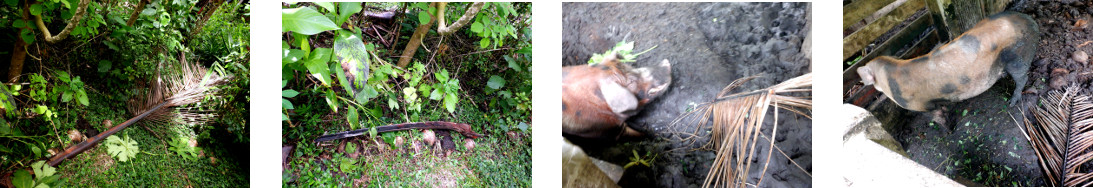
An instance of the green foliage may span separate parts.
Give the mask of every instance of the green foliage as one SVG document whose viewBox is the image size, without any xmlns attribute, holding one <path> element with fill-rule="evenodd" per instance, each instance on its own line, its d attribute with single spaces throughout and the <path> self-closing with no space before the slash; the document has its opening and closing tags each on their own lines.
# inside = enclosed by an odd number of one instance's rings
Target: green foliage
<svg viewBox="0 0 1093 188">
<path fill-rule="evenodd" d="M 199 147 L 192 147 L 188 144 L 192 139 L 187 137 L 179 136 L 172 139 L 170 143 L 170 150 L 175 152 L 177 154 L 188 160 L 194 161 L 195 160 L 200 159 L 199 154 L 202 149 Z"/>
<path fill-rule="evenodd" d="M 139 153 L 139 148 L 136 141 L 132 139 L 127 135 L 123 139 L 115 135 L 111 135 L 105 140 L 104 144 L 107 148 L 108 153 L 112 156 L 116 157 L 120 162 L 125 162 L 130 159 L 135 158 L 137 153 Z"/>
<path fill-rule="evenodd" d="M 589 59 L 588 64 L 595 64 L 601 62 L 605 59 L 607 55 L 613 54 L 617 54 L 623 57 L 619 60 L 619 62 L 634 62 L 638 56 L 656 48 L 658 46 L 654 46 L 646 50 L 636 54 L 632 53 L 634 46 L 634 42 L 619 41 L 616 46 L 604 53 L 600 54 L 595 54 Z"/>
<path fill-rule="evenodd" d="M 325 31 L 340 29 L 335 23 L 312 8 L 308 7 L 300 7 L 302 8 L 284 9 L 282 11 L 282 32 L 290 31 L 306 35 L 313 35 Z"/>
<path fill-rule="evenodd" d="M 300 93 L 296 91 L 291 89 L 285 89 L 286 85 L 287 87 L 288 80 L 282 80 L 282 108 L 283 106 L 282 115 L 282 121 L 287 120 L 289 120 L 287 113 L 286 115 L 287 110 L 293 110 L 294 108 L 293 104 L 286 98 L 292 98 L 298 95 Z"/>
<path fill-rule="evenodd" d="M 357 167 L 356 162 L 357 161 L 350 158 L 344 157 L 340 157 L 339 164 L 338 168 L 339 166 L 340 171 L 347 173 L 352 173 Z"/>
<path fill-rule="evenodd" d="M 506 39 L 510 38 L 515 39 L 519 38 L 518 32 L 512 21 L 520 21 L 530 23 L 529 19 L 513 20 L 521 16 L 510 2 L 487 2 L 475 17 L 475 21 L 470 24 L 470 31 L 474 33 L 481 38 L 479 42 L 479 48 L 486 48 L 503 46 Z M 450 15 L 459 15 L 466 10 L 452 10 L 457 11 Z"/>
<path fill-rule="evenodd" d="M 11 114 L 17 109 L 16 102 L 14 97 L 18 95 L 19 89 L 20 91 L 21 85 L 12 85 L 10 89 L 6 86 L 0 85 L 0 111 L 2 111 L 6 114 Z"/>
<path fill-rule="evenodd" d="M 71 77 L 67 72 L 63 71 L 56 71 L 57 78 L 63 83 L 54 86 L 53 90 L 53 94 L 56 95 L 60 94 L 61 100 L 63 102 L 69 102 L 73 99 L 75 99 L 84 106 L 89 106 L 89 101 L 86 93 L 84 90 L 84 83 L 81 81 L 79 76 Z"/>
<path fill-rule="evenodd" d="M 61 176 L 60 174 L 56 174 L 56 170 L 53 166 L 46 165 L 45 161 L 39 161 L 32 164 L 32 169 L 34 173 L 34 178 L 31 178 L 28 171 L 21 169 L 16 171 L 12 180 L 12 184 L 14 184 L 16 188 L 47 188 L 56 186 Z"/>
</svg>

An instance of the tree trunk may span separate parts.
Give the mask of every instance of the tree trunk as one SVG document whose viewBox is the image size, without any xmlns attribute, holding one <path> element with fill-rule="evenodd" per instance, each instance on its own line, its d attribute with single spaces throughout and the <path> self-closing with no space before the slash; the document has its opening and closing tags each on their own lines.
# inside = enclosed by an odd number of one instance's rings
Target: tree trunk
<svg viewBox="0 0 1093 188">
<path fill-rule="evenodd" d="M 432 18 L 426 23 L 424 23 L 417 27 L 415 31 L 410 40 L 406 46 L 398 62 L 397 66 L 401 68 L 405 68 L 408 64 L 412 58 L 417 49 L 421 44 L 423 38 L 425 34 L 427 34 L 429 29 L 436 20 L 437 20 L 435 16 L 429 16 Z M 433 2 L 430 6 L 437 7 L 437 3 Z M 443 11 L 438 9 L 437 12 Z"/>
<path fill-rule="evenodd" d="M 205 5 L 205 7 L 202 7 L 200 14 L 202 14 L 202 17 L 195 26 L 195 28 L 190 34 L 191 36 L 200 33 L 202 30 L 204 25 L 208 20 L 215 12 L 225 1 L 221 0 L 214 0 L 210 3 Z"/>
<path fill-rule="evenodd" d="M 90 1 L 91 0 L 81 0 L 72 18 L 69 19 L 65 28 L 59 33 L 54 37 L 43 22 L 40 15 L 35 16 L 35 21 L 38 27 L 41 31 L 46 42 L 55 43 L 62 40 L 66 38 L 70 33 L 82 19 L 86 13 L 86 10 Z"/>
<path fill-rule="evenodd" d="M 8 75 L 5 81 L 12 82 L 16 82 L 15 78 L 16 78 L 21 74 L 27 52 L 25 47 L 27 44 L 20 35 L 15 37 L 16 41 L 14 45 L 8 73 Z M 29 21 L 29 17 L 28 6 L 24 6 L 23 10 L 21 14 L 21 19 L 25 21 Z M 19 29 L 20 33 L 22 30 L 29 29 L 29 27 L 25 27 Z"/>
<path fill-rule="evenodd" d="M 126 26 L 132 26 L 135 22 L 138 17 L 143 10 L 149 0 L 141 0 L 138 5 L 134 10 L 126 24 L 128 25 Z"/>
<path fill-rule="evenodd" d="M 26 56 L 26 50 L 25 46 L 27 45 L 25 41 L 20 37 L 16 37 L 17 41 L 14 45 L 11 59 L 10 63 L 11 63 L 10 67 L 6 81 L 11 82 L 17 82 L 16 78 L 21 74 L 23 66 Z"/>
<path fill-rule="evenodd" d="M 476 2 L 471 5 L 461 17 L 460 19 L 453 23 L 450 27 L 446 26 L 444 19 L 444 14 L 447 3 L 433 3 L 429 6 L 436 7 L 437 14 L 431 16 L 429 23 L 423 24 L 417 28 L 408 44 L 402 54 L 397 65 L 401 68 L 405 68 L 412 58 L 417 49 L 421 44 L 421 40 L 428 31 L 433 22 L 439 22 L 437 32 L 441 35 L 448 35 L 458 30 L 475 17 L 475 16 L 482 8 L 484 4 L 483 2 Z"/>
</svg>

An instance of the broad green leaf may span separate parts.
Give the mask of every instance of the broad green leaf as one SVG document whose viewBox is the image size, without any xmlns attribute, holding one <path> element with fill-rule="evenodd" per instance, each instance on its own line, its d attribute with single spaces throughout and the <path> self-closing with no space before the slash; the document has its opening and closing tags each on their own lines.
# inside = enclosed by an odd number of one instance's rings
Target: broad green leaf
<svg viewBox="0 0 1093 188">
<path fill-rule="evenodd" d="M 119 161 L 124 162 L 135 157 L 139 152 L 139 148 L 136 141 L 131 139 L 128 135 L 123 139 L 115 135 L 110 135 L 112 136 L 108 137 L 104 144 L 107 146 L 108 152 L 111 156 L 117 157 Z"/>
<path fill-rule="evenodd" d="M 473 24 L 472 22 L 471 28 L 470 28 L 472 32 L 478 33 L 482 32 L 483 28 L 483 24 L 482 24 L 479 22 L 474 22 Z"/>
<path fill-rule="evenodd" d="M 12 182 L 16 188 L 32 188 L 34 185 L 33 179 L 31 177 L 29 172 L 25 170 L 21 169 L 19 169 L 14 173 L 14 177 L 12 180 Z"/>
<path fill-rule="evenodd" d="M 344 73 L 347 75 L 354 75 L 355 79 L 350 82 L 351 86 L 364 85 L 366 84 L 369 76 L 369 65 L 370 63 L 368 53 L 360 37 L 348 32 L 338 32 L 339 36 L 335 39 L 333 51 L 339 63 L 351 72 Z M 359 89 L 354 89 L 351 91 L 359 91 Z"/>
<path fill-rule="evenodd" d="M 332 90 L 328 89 L 325 96 L 326 96 L 325 100 L 328 105 L 332 110 L 333 112 L 337 113 L 340 106 L 340 103 L 339 105 L 338 100 L 335 94 Z"/>
<path fill-rule="evenodd" d="M 488 38 L 483 38 L 480 42 L 480 48 L 487 48 L 490 44 L 490 39 Z"/>
<path fill-rule="evenodd" d="M 517 125 L 517 129 L 518 128 L 523 132 L 527 132 L 528 125 L 523 122 L 521 122 Z"/>
<path fill-rule="evenodd" d="M 441 72 L 437 73 L 434 73 L 435 78 L 436 78 L 439 83 L 444 83 L 448 81 L 449 79 L 449 73 L 445 70 L 447 69 L 442 69 Z"/>
<path fill-rule="evenodd" d="M 282 55 L 282 64 L 283 66 L 288 64 L 295 63 L 302 60 L 306 57 L 306 53 L 304 51 L 297 49 L 291 49 L 283 51 Z"/>
<path fill-rule="evenodd" d="M 454 113 L 455 108 L 457 103 L 458 103 L 457 95 L 453 92 L 449 93 L 448 93 L 446 97 L 444 99 L 444 105 L 448 112 L 453 113 Z"/>
<path fill-rule="evenodd" d="M 320 80 L 323 85 L 329 87 L 331 82 L 330 75 L 329 67 L 327 66 L 330 59 L 330 49 L 326 48 L 317 48 L 312 54 L 310 59 L 304 64 L 308 69 L 310 74 L 314 77 Z"/>
<path fill-rule="evenodd" d="M 522 72 L 523 70 L 521 66 L 511 57 L 508 55 L 503 56 L 503 57 L 506 61 L 508 63 L 508 67 L 513 69 L 517 71 L 518 72 Z"/>
<path fill-rule="evenodd" d="M 282 93 L 282 97 L 288 98 L 292 98 L 298 95 L 300 93 L 294 90 L 288 89 L 290 90 L 283 90 Z"/>
<path fill-rule="evenodd" d="M 501 77 L 496 75 L 492 75 L 489 79 L 487 83 L 487 87 L 497 90 L 495 89 L 499 89 L 505 85 L 506 81 Z"/>
<path fill-rule="evenodd" d="M 361 93 L 365 96 L 366 99 L 371 99 L 376 97 L 380 94 L 378 92 L 373 86 L 369 85 L 365 85 Z"/>
<path fill-rule="evenodd" d="M 283 108 L 288 109 L 294 109 L 294 107 L 292 103 L 286 99 L 281 99 L 283 100 L 282 103 Z"/>
<path fill-rule="evenodd" d="M 143 10 L 142 10 L 141 14 L 145 16 L 151 16 L 158 12 L 157 11 L 155 8 L 149 7 Z"/>
<path fill-rule="evenodd" d="M 89 104 L 89 100 L 84 90 L 79 90 L 76 95 L 79 102 L 81 104 L 85 106 L 88 106 Z"/>
<path fill-rule="evenodd" d="M 339 9 L 338 16 L 338 20 L 339 26 L 340 24 L 345 22 L 354 14 L 359 13 L 362 9 L 361 3 L 359 2 L 339 2 L 338 5 Z"/>
<path fill-rule="evenodd" d="M 349 105 L 348 109 L 347 120 L 349 123 L 352 129 L 358 129 L 360 128 L 359 115 L 356 108 L 351 105 Z"/>
<path fill-rule="evenodd" d="M 56 75 L 57 73 L 57 78 L 64 82 L 71 82 L 71 78 L 69 74 L 67 72 L 63 71 L 55 71 Z"/>
<path fill-rule="evenodd" d="M 421 96 L 429 96 L 432 89 L 432 88 L 431 84 L 420 84 L 418 90 L 419 91 L 421 92 Z"/>
<path fill-rule="evenodd" d="M 98 63 L 98 70 L 100 73 L 109 71 L 111 69 L 112 65 L 111 61 L 105 60 L 100 60 Z"/>
<path fill-rule="evenodd" d="M 30 14 L 36 16 L 40 16 L 42 12 L 42 4 L 32 4 L 29 8 Z"/>
<path fill-rule="evenodd" d="M 56 173 L 56 169 L 53 167 L 45 164 L 45 163 L 44 159 L 43 161 L 39 161 L 33 164 L 32 166 L 34 169 L 35 175 L 38 180 L 41 180 L 47 177 L 52 176 Z"/>
<path fill-rule="evenodd" d="M 411 87 L 407 87 L 403 89 L 403 96 L 407 103 L 412 103 L 416 101 L 417 97 L 417 92 L 416 88 Z"/>
<path fill-rule="evenodd" d="M 418 15 L 419 23 L 423 25 L 424 24 L 428 23 L 430 20 L 430 15 L 425 11 L 421 11 L 423 12 L 419 12 Z"/>
<path fill-rule="evenodd" d="M 282 9 L 282 32 L 290 31 L 307 35 L 313 35 L 325 31 L 338 29 L 340 28 L 336 25 L 328 18 L 319 13 L 310 7 L 300 7 L 302 8 L 286 9 Z"/>
<path fill-rule="evenodd" d="M 65 8 L 71 9 L 71 6 L 69 0 L 60 0 L 60 2 L 64 4 Z"/>
<path fill-rule="evenodd" d="M 62 97 L 62 102 L 70 102 L 73 97 L 74 93 L 70 90 L 67 90 L 63 92 Z"/>
<path fill-rule="evenodd" d="M 325 9 L 329 12 L 335 12 L 335 7 L 333 3 L 334 2 L 314 2 L 314 4 L 321 7 Z"/>
</svg>

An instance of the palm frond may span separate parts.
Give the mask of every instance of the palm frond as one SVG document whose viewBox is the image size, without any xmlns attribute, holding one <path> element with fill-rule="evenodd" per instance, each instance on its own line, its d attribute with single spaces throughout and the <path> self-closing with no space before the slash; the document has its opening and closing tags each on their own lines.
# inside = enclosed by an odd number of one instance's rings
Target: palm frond
<svg viewBox="0 0 1093 188">
<path fill-rule="evenodd" d="M 684 119 L 692 119 L 692 125 L 704 126 L 712 122 L 711 139 L 704 147 L 716 146 L 716 157 L 704 182 L 704 187 L 722 187 L 726 186 L 739 187 L 746 185 L 758 186 L 762 181 L 762 177 L 752 185 L 746 182 L 748 172 L 752 165 L 749 161 L 753 158 L 756 152 L 756 143 L 760 137 L 762 124 L 767 112 L 772 106 L 776 109 L 784 109 L 810 118 L 811 104 L 810 97 L 797 97 L 786 95 L 792 93 L 798 93 L 811 94 L 812 75 L 809 73 L 783 82 L 767 88 L 753 91 L 731 94 L 730 91 L 759 76 L 754 76 L 738 79 L 723 89 L 713 101 L 702 104 L 693 111 L 684 114 L 672 122 L 674 126 Z M 775 123 L 771 133 L 772 137 L 776 137 L 777 130 L 778 114 L 774 113 Z M 765 174 L 772 152 L 768 152 L 766 158 L 763 169 Z M 773 151 L 775 146 L 772 141 L 767 151 Z M 695 129 L 694 135 L 699 135 L 699 129 Z"/>
<path fill-rule="evenodd" d="M 223 76 L 213 71 L 209 71 L 199 65 L 186 62 L 184 54 L 179 65 L 167 65 L 158 69 L 148 91 L 143 94 L 139 94 L 129 102 L 129 108 L 134 117 L 97 135 L 93 136 L 78 144 L 67 148 L 50 159 L 49 165 L 55 166 L 66 159 L 81 153 L 100 142 L 105 138 L 133 124 L 145 119 L 162 123 L 179 123 L 192 124 L 203 123 L 213 117 L 209 110 L 205 110 L 199 106 L 186 106 L 191 104 L 201 105 L 197 103 L 207 96 L 214 94 L 217 86 L 225 83 L 230 77 Z"/>
<path fill-rule="evenodd" d="M 1042 106 L 1032 110 L 1033 115 L 1040 124 L 1035 126 L 1026 119 L 1024 124 L 1030 142 L 1040 160 L 1041 166 L 1051 186 L 1088 186 L 1093 185 L 1093 174 L 1086 170 L 1082 170 L 1081 166 L 1093 160 L 1093 152 L 1089 152 L 1093 144 L 1093 100 L 1087 95 L 1078 94 L 1079 88 L 1075 86 L 1070 86 L 1064 92 L 1054 91 L 1049 92 L 1047 98 L 1041 98 Z"/>
</svg>

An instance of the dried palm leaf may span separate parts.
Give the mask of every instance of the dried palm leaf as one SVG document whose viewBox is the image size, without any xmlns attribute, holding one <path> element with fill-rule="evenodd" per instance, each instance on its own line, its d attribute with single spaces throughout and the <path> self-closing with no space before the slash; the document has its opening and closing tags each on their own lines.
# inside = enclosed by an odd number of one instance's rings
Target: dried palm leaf
<svg viewBox="0 0 1093 188">
<path fill-rule="evenodd" d="M 107 137 L 133 124 L 145 119 L 160 123 L 171 123 L 198 124 L 210 120 L 213 116 L 209 111 L 199 107 L 187 106 L 191 105 L 200 105 L 199 101 L 208 96 L 214 94 L 217 86 L 225 83 L 229 77 L 222 76 L 213 71 L 209 71 L 202 66 L 186 62 L 184 54 L 179 64 L 162 67 L 157 70 L 148 92 L 142 95 L 138 94 L 134 99 L 129 101 L 129 109 L 135 117 L 128 120 L 80 143 L 69 148 L 50 159 L 49 165 L 55 166 L 67 158 L 74 156 L 97 144 Z"/>
<path fill-rule="evenodd" d="M 1080 88 L 1072 86 L 1067 88 L 1064 92 L 1054 91 L 1049 92 L 1047 97 L 1041 98 L 1042 106 L 1032 110 L 1033 115 L 1040 124 L 1035 126 L 1026 119 L 1024 124 L 1028 138 L 1040 159 L 1040 163 L 1051 186 L 1088 186 L 1093 185 L 1093 175 L 1088 169 L 1082 170 L 1081 166 L 1093 160 L 1093 152 L 1089 152 L 1093 144 L 1093 101 L 1090 96 L 1077 94 Z"/>
<path fill-rule="evenodd" d="M 673 121 L 673 125 L 684 119 L 692 119 L 694 125 L 704 126 L 712 122 L 711 139 L 704 147 L 715 146 L 716 156 L 704 183 L 704 187 L 741 187 L 745 185 L 757 186 L 763 181 L 762 177 L 752 185 L 746 182 L 748 172 L 751 166 L 750 159 L 756 154 L 756 145 L 761 133 L 760 129 L 767 112 L 771 106 L 793 112 L 810 118 L 811 104 L 809 97 L 796 97 L 786 95 L 792 93 L 803 93 L 810 96 L 811 92 L 812 74 L 806 74 L 764 89 L 732 94 L 728 92 L 759 76 L 746 77 L 736 80 L 722 90 L 714 100 L 708 103 L 701 104 L 696 110 L 685 114 Z M 772 137 L 776 137 L 777 130 L 778 114 L 774 113 L 775 123 L 771 133 Z M 773 152 L 768 152 L 763 169 L 764 174 Z M 771 142 L 769 151 L 774 150 L 774 143 Z M 699 129 L 695 129 L 694 135 L 699 135 Z"/>
</svg>

